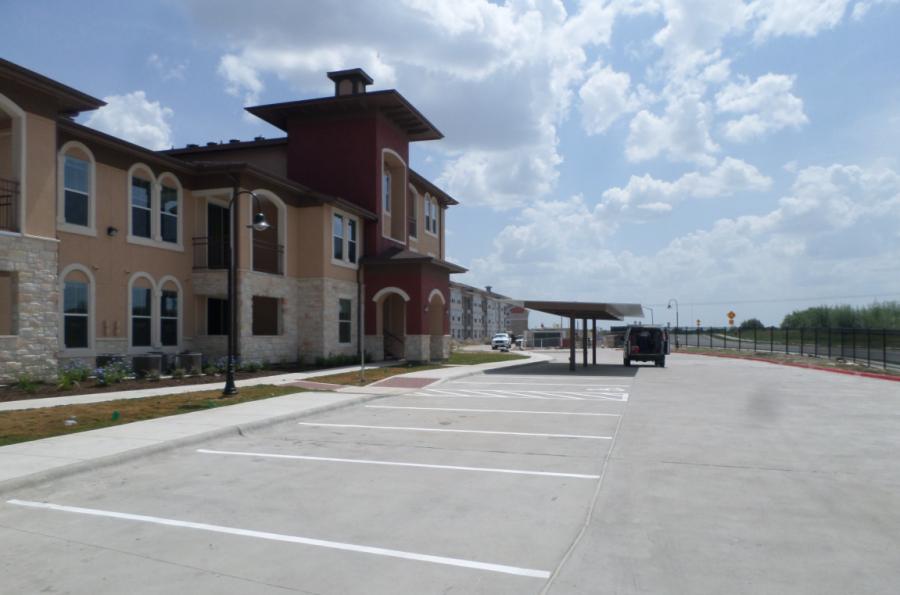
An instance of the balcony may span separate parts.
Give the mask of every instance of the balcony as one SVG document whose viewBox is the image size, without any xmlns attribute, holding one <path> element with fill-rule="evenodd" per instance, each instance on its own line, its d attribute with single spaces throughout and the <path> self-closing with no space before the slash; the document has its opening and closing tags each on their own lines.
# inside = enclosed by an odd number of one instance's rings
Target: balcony
<svg viewBox="0 0 900 595">
<path fill-rule="evenodd" d="M 229 239 L 226 235 L 218 237 L 197 237 L 193 238 L 194 253 L 194 269 L 227 269 L 230 261 L 230 254 L 228 249 Z"/>
<path fill-rule="evenodd" d="M 193 269 L 224 270 L 228 268 L 230 260 L 229 237 L 193 237 L 194 257 Z M 280 275 L 284 275 L 284 246 L 260 240 L 253 239 L 253 271 Z"/>
<path fill-rule="evenodd" d="M 20 232 L 18 217 L 19 193 L 19 183 L 15 181 L 0 179 L 0 230 L 16 232 Z"/>
<path fill-rule="evenodd" d="M 253 239 L 253 271 L 262 272 L 280 275 L 284 274 L 283 262 L 284 246 L 279 244 Z"/>
</svg>

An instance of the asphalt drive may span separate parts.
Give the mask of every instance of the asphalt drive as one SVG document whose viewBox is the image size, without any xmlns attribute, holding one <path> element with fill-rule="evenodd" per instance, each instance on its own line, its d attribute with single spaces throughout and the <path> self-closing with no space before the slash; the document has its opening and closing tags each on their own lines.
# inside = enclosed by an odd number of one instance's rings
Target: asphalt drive
<svg viewBox="0 0 900 595">
<path fill-rule="evenodd" d="M 898 384 L 759 363 L 681 355 L 671 356 L 668 368 L 617 365 L 622 352 L 600 351 L 603 364 L 569 373 L 563 361 L 478 375 L 233 437 L 172 451 L 6 495 L 0 507 L 0 539 L 4 545 L 0 592 L 137 593 L 497 593 L 886 593 L 898 583 L 900 513 Z"/>
</svg>

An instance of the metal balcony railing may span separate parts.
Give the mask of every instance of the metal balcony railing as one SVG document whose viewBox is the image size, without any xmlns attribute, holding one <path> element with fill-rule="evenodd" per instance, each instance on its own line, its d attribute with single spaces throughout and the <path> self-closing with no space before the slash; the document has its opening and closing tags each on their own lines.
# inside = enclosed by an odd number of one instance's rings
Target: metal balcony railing
<svg viewBox="0 0 900 595">
<path fill-rule="evenodd" d="M 255 239 L 253 241 L 253 271 L 284 275 L 283 262 L 284 246 L 277 244 Z"/>
<path fill-rule="evenodd" d="M 228 248 L 229 244 L 229 237 L 197 237 L 193 238 L 194 254 L 194 269 L 227 269 L 230 261 L 230 256 Z"/>
<path fill-rule="evenodd" d="M 19 201 L 19 183 L 11 180 L 0 179 L 0 230 L 17 232 L 20 231 L 18 215 Z"/>
</svg>

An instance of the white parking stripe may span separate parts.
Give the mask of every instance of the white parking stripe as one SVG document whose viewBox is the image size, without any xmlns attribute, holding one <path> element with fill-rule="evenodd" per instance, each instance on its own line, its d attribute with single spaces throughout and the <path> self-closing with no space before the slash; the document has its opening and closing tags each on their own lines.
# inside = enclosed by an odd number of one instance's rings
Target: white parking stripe
<svg viewBox="0 0 900 595">
<path fill-rule="evenodd" d="M 608 440 L 612 437 L 598 436 L 555 434 L 529 433 L 490 431 L 484 431 L 453 429 L 419 428 L 409 427 L 396 427 L 340 424 L 314 423 L 300 422 L 298 425 L 325 427 L 338 427 L 372 429 L 393 430 L 422 431 L 485 434 L 545 437 L 577 438 L 590 439 L 601 439 Z"/>
<path fill-rule="evenodd" d="M 419 407 L 403 406 L 375 406 L 364 406 L 368 408 L 393 409 L 407 409 L 422 410 L 445 411 L 472 412 L 514 413 L 527 414 L 543 414 L 566 415 L 597 416 L 620 416 L 620 414 L 602 413 L 561 412 L 526 411 L 514 410 L 496 410 L 474 409 L 448 408 Z"/>
<path fill-rule="evenodd" d="M 271 458 L 297 459 L 318 461 L 354 463 L 393 466 L 414 467 L 439 469 L 473 471 L 530 475 L 591 479 L 599 479 L 599 475 L 570 474 L 572 473 L 530 471 L 489 468 L 410 463 L 349 459 L 293 455 L 269 454 L 207 450 L 199 448 L 198 453 Z"/>
<path fill-rule="evenodd" d="M 83 514 L 102 517 L 136 521 L 185 528 L 286 542 L 414 560 L 537 578 L 549 578 L 551 572 L 523 568 L 415 553 L 293 536 L 249 530 L 148 516 L 138 515 L 44 503 L 15 500 L 9 500 L 9 504 Z"/>
</svg>

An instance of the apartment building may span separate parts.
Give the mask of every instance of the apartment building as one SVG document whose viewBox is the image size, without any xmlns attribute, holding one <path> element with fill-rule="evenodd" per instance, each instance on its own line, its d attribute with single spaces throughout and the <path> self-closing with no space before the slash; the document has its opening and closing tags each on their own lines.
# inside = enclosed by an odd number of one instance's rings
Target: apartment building
<svg viewBox="0 0 900 595">
<path fill-rule="evenodd" d="M 282 138 L 200 144 L 163 152 L 151 151 L 75 123 L 75 115 L 103 107 L 104 102 L 9 62 L 0 59 L 0 382 L 24 372 L 43 379 L 55 376 L 58 362 L 106 354 L 129 355 L 190 350 L 214 357 L 226 354 L 226 334 L 234 327 L 238 354 L 245 359 L 288 359 L 358 353 L 362 346 L 378 360 L 389 356 L 419 361 L 448 358 L 450 333 L 449 275 L 466 271 L 445 260 L 445 214 L 457 201 L 408 167 L 409 143 L 441 139 L 441 133 L 395 90 L 366 92 L 373 81 L 360 69 L 328 73 L 336 88 L 332 97 L 248 108 L 249 112 L 285 132 Z M 227 270 L 231 262 L 229 244 L 235 245 L 235 317 L 227 317 Z M 249 229 L 249 222 L 261 211 L 271 226 L 263 232 Z"/>
<path fill-rule="evenodd" d="M 499 332 L 509 331 L 511 327 L 511 312 L 514 306 L 508 302 L 512 299 L 492 291 L 492 287 L 488 286 L 483 290 L 464 284 L 456 282 L 450 282 L 451 317 L 450 324 L 451 338 L 458 340 L 472 339 L 479 340 L 488 338 Z"/>
</svg>

